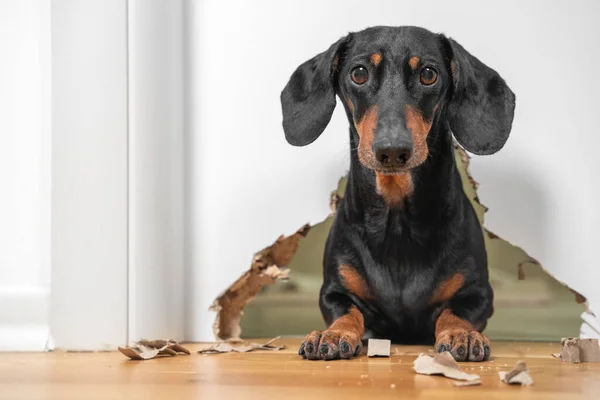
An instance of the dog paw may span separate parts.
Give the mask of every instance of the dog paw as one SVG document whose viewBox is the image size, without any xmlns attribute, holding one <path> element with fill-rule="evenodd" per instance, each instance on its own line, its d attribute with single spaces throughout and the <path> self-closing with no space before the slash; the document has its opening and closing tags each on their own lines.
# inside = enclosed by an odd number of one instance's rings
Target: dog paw
<svg viewBox="0 0 600 400">
<path fill-rule="evenodd" d="M 351 331 L 337 330 L 316 331 L 316 329 L 306 336 L 300 347 L 298 352 L 304 359 L 315 360 L 320 360 L 349 359 L 358 355 L 362 347 L 361 338 L 355 333 Z"/>
<path fill-rule="evenodd" d="M 470 331 L 462 329 L 445 330 L 437 336 L 435 346 L 438 353 L 449 351 L 456 361 L 473 361 L 475 362 L 486 361 L 490 358 L 491 350 L 489 339 L 484 335 L 476 331 Z"/>
</svg>

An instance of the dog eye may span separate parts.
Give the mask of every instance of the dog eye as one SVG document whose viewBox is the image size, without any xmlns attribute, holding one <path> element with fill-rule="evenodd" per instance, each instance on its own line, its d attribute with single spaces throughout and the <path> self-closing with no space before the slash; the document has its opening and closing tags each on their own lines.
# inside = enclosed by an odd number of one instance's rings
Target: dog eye
<svg viewBox="0 0 600 400">
<path fill-rule="evenodd" d="M 420 77 L 420 82 L 424 85 L 428 86 L 431 85 L 436 82 L 438 74 L 437 73 L 433 68 L 426 67 L 421 70 Z"/>
<path fill-rule="evenodd" d="M 353 82 L 359 85 L 361 85 L 365 83 L 368 79 L 368 72 L 366 68 L 362 66 L 359 66 L 354 68 L 351 72 L 351 78 Z"/>
</svg>

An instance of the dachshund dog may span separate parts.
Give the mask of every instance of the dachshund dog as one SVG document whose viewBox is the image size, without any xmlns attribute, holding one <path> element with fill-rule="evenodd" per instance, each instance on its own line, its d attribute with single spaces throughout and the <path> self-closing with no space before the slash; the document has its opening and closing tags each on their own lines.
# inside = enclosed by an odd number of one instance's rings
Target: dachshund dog
<svg viewBox="0 0 600 400">
<path fill-rule="evenodd" d="M 490 359 L 490 340 L 482 333 L 493 312 L 493 291 L 489 282 L 486 252 L 482 230 L 472 206 L 464 192 L 454 156 L 454 138 L 465 149 L 477 155 L 490 155 L 500 150 L 507 140 L 513 124 L 515 96 L 499 74 L 472 55 L 453 39 L 418 27 L 391 27 L 377 26 L 349 34 L 297 68 L 281 93 L 283 128 L 287 142 L 295 146 L 305 146 L 317 139 L 328 125 L 339 97 L 348 117 L 351 159 L 346 192 L 338 207 L 327 241 L 323 262 L 323 281 L 318 304 L 328 329 L 313 332 L 305 337 L 298 352 L 304 359 L 317 360 L 349 359 L 358 355 L 365 339 L 386 338 L 395 343 L 435 345 L 436 352 L 449 351 L 457 361 L 482 361 Z"/>
</svg>

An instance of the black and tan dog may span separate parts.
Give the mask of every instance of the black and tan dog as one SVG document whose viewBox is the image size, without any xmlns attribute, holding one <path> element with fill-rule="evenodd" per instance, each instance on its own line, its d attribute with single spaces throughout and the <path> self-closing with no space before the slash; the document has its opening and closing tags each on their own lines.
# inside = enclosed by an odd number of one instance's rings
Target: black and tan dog
<svg viewBox="0 0 600 400">
<path fill-rule="evenodd" d="M 288 142 L 296 146 L 308 145 L 321 134 L 329 122 L 339 97 L 345 108 L 350 125 L 351 162 L 346 193 L 340 204 L 328 238 L 324 258 L 324 280 L 320 294 L 320 308 L 328 327 L 325 331 L 314 331 L 307 335 L 299 350 L 301 356 L 310 359 L 350 358 L 358 354 L 364 340 L 370 337 L 391 339 L 394 343 L 415 344 L 435 344 L 437 352 L 450 351 L 456 360 L 483 361 L 490 357 L 490 342 L 482 333 L 493 310 L 493 292 L 488 279 L 487 258 L 482 231 L 470 202 L 464 193 L 454 157 L 452 133 L 462 146 L 472 153 L 483 155 L 495 153 L 503 147 L 511 131 L 516 97 L 497 72 L 485 65 L 454 40 L 418 27 L 374 27 L 350 34 L 334 43 L 329 49 L 300 65 L 292 75 L 281 95 L 284 131 Z"/>
</svg>

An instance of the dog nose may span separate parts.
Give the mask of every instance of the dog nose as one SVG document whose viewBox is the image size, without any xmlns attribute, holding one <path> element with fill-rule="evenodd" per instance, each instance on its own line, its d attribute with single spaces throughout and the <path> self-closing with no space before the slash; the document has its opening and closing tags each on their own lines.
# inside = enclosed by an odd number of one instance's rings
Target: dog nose
<svg viewBox="0 0 600 400">
<path fill-rule="evenodd" d="M 388 146 L 379 148 L 375 150 L 375 155 L 378 162 L 384 167 L 403 167 L 407 163 L 410 158 L 412 154 L 412 150 L 411 146 L 404 145 L 402 146 Z"/>
</svg>

